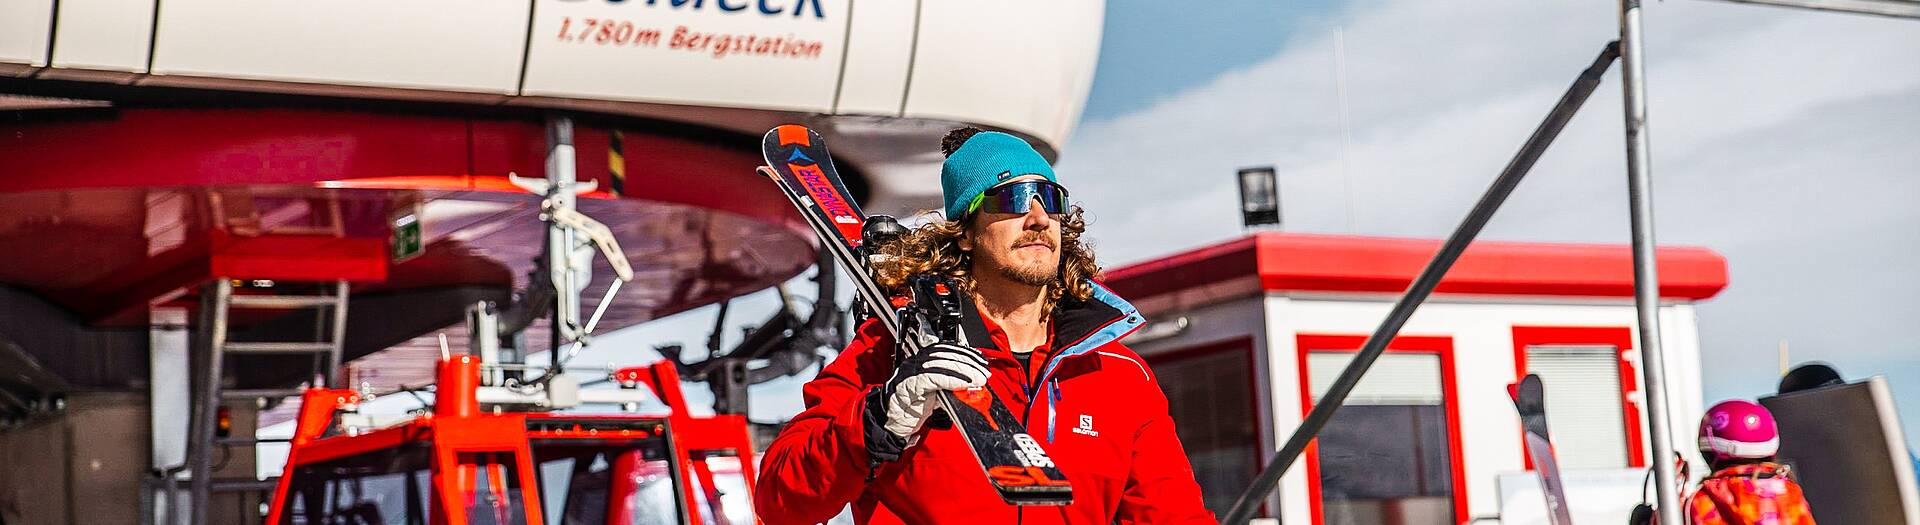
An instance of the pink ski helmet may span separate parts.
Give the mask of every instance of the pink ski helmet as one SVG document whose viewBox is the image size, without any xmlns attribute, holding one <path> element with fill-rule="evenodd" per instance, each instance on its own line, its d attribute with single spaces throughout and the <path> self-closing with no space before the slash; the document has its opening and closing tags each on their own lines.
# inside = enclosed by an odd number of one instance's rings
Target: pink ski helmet
<svg viewBox="0 0 1920 525">
<path fill-rule="evenodd" d="M 1775 421 L 1771 413 L 1765 408 L 1757 404 L 1742 400 L 1729 400 L 1717 404 L 1707 411 L 1701 423 L 1698 444 L 1702 455 L 1714 460 L 1737 459 L 1756 459 L 1772 457 L 1777 453 L 1779 442 Z"/>
</svg>

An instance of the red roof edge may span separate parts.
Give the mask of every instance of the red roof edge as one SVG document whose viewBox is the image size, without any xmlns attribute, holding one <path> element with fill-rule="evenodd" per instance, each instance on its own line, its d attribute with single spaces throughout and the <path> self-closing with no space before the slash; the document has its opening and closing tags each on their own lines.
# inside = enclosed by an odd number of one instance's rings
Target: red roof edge
<svg viewBox="0 0 1920 525">
<path fill-rule="evenodd" d="M 1207 286 L 1255 274 L 1266 291 L 1402 293 L 1442 244 L 1439 240 L 1267 232 L 1106 271 L 1105 283 L 1122 296 L 1138 299 Z M 1481 241 L 1469 246 L 1435 291 L 1440 294 L 1575 297 L 1633 297 L 1632 255 L 1628 245 Z M 1722 255 L 1703 247 L 1661 246 L 1656 251 L 1662 298 L 1698 301 L 1716 296 L 1728 283 L 1727 263 Z"/>
</svg>

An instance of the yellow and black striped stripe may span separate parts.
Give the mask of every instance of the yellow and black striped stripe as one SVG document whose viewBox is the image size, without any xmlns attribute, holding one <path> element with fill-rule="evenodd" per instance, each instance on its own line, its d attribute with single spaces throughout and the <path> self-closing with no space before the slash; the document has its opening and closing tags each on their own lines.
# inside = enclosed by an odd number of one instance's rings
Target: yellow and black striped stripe
<svg viewBox="0 0 1920 525">
<path fill-rule="evenodd" d="M 612 130 L 610 136 L 608 159 L 608 165 L 611 178 L 612 193 L 617 196 L 624 196 L 624 188 L 626 175 L 625 170 L 623 139 L 623 133 L 618 130 Z"/>
</svg>

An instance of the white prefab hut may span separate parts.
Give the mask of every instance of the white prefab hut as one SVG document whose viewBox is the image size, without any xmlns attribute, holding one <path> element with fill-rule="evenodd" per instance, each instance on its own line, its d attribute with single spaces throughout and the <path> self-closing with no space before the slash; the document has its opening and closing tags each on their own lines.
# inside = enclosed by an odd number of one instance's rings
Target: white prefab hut
<svg viewBox="0 0 1920 525">
<path fill-rule="evenodd" d="M 1467 249 L 1428 301 L 1420 307 L 1269 500 L 1262 513 L 1288 524 L 1461 524 L 1498 516 L 1515 505 L 1515 475 L 1530 469 L 1508 386 L 1530 372 L 1545 382 L 1550 426 L 1561 466 L 1575 473 L 1612 471 L 1616 480 L 1650 462 L 1638 356 L 1630 250 L 1624 245 L 1480 242 Z M 1149 361 L 1170 400 L 1173 416 L 1211 508 L 1223 513 L 1300 422 L 1441 244 L 1434 240 L 1298 234 L 1270 232 L 1110 270 L 1106 284 L 1141 308 L 1149 323 L 1126 341 Z M 1664 247 L 1658 250 L 1662 338 L 1676 447 L 1687 450 L 1702 409 L 1698 336 L 1692 302 L 1711 298 L 1727 284 L 1725 258 L 1704 248 Z"/>
</svg>

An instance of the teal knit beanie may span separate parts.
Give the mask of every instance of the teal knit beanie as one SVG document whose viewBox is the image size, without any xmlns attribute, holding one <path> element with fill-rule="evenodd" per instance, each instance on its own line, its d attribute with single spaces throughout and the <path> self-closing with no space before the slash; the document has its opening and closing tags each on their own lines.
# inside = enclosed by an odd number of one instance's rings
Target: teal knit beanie
<svg viewBox="0 0 1920 525">
<path fill-rule="evenodd" d="M 1027 175 L 1042 175 L 1045 179 L 1058 183 L 1051 165 L 1035 149 L 1022 139 L 1005 133 L 988 131 L 976 134 L 969 138 L 944 161 L 941 175 L 946 219 L 959 220 L 986 190 L 1006 180 Z"/>
</svg>

